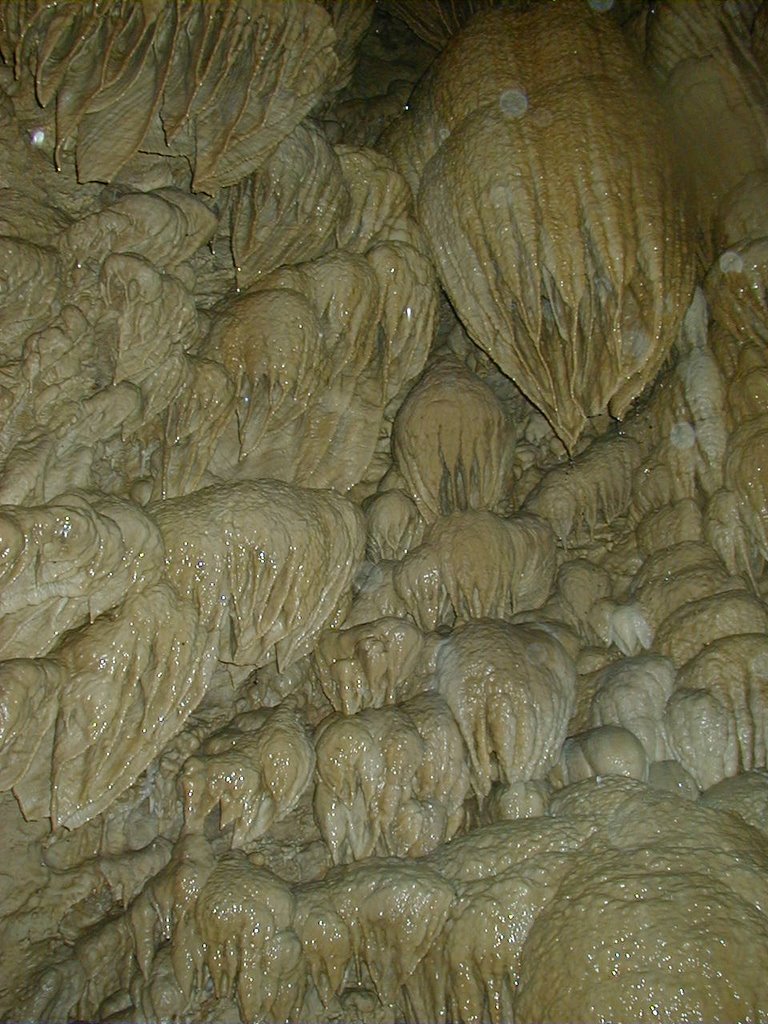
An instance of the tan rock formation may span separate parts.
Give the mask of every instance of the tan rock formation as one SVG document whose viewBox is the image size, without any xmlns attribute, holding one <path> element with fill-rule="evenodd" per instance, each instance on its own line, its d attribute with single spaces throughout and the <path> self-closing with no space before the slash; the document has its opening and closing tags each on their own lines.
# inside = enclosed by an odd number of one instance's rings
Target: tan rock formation
<svg viewBox="0 0 768 1024">
<path fill-rule="evenodd" d="M 768 387 L 764 6 L 755 1 L 645 4 L 637 0 L 236 0 L 232 3 L 10 0 L 0 5 L 0 982 L 2 1020 L 452 1023 L 559 1021 L 768 1021 L 766 426 Z"/>
</svg>

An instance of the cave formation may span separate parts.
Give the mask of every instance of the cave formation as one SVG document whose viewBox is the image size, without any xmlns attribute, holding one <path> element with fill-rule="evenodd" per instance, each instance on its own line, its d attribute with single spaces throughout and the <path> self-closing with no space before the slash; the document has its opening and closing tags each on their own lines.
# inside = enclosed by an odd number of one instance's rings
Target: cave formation
<svg viewBox="0 0 768 1024">
<path fill-rule="evenodd" d="M 7 0 L 0 7 L 0 904 L 0 1020 L 353 1022 L 768 1021 L 768 356 L 768 3 L 752 0 L 240 0 L 236 2 Z"/>
</svg>

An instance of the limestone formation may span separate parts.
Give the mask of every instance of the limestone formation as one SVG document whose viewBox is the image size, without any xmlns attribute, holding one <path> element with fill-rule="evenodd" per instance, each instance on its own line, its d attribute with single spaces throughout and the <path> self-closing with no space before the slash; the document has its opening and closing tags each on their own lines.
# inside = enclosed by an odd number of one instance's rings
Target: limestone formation
<svg viewBox="0 0 768 1024">
<path fill-rule="evenodd" d="M 768 217 L 768 5 L 757 0 L 218 0 L 4 0 L 0 19 L 0 1019 L 21 1021 L 498 1024 L 549 1021 L 768 1023 Z"/>
</svg>

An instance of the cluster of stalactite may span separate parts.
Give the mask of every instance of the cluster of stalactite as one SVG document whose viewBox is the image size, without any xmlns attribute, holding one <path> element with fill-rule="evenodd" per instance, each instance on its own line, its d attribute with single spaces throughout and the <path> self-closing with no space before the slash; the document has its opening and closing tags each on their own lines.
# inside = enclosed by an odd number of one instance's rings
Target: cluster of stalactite
<svg viewBox="0 0 768 1024">
<path fill-rule="evenodd" d="M 240 0 L 236 3 L 14 0 L 0 6 L 0 781 L 0 1017 L 25 1020 L 464 1021 L 615 1020 L 768 1021 L 768 498 L 768 6 L 755 0 L 644 3 L 597 0 Z"/>
</svg>

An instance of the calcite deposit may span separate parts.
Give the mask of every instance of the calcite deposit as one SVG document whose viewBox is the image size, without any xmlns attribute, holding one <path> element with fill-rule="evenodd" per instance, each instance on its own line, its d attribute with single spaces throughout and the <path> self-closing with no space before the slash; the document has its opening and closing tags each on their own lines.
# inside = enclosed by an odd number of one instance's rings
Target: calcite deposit
<svg viewBox="0 0 768 1024">
<path fill-rule="evenodd" d="M 768 1024 L 768 8 L 761 0 L 220 0 L 7 0 L 0 4 L 0 1020 L 23 1021 L 416 1024 L 571 1022 Z"/>
</svg>

